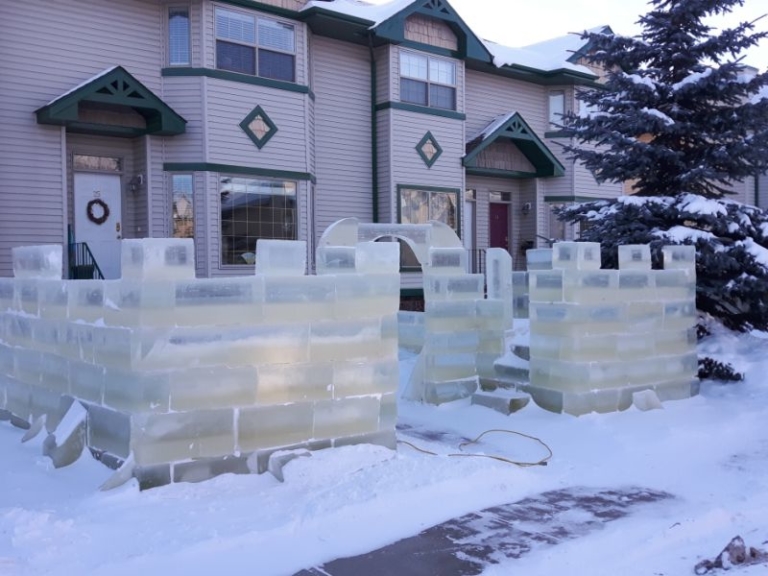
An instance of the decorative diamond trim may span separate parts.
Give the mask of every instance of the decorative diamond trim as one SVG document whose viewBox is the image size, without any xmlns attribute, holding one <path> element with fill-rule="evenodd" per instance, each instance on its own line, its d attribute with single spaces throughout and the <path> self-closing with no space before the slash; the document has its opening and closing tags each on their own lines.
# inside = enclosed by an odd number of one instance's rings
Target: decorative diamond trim
<svg viewBox="0 0 768 576">
<path fill-rule="evenodd" d="M 254 143 L 258 149 L 263 148 L 270 139 L 274 136 L 278 129 L 263 109 L 259 105 L 247 115 L 239 125 L 246 134 Z"/>
<path fill-rule="evenodd" d="M 428 168 L 431 168 L 442 154 L 443 150 L 431 132 L 427 132 L 415 147 L 419 155 Z"/>
</svg>

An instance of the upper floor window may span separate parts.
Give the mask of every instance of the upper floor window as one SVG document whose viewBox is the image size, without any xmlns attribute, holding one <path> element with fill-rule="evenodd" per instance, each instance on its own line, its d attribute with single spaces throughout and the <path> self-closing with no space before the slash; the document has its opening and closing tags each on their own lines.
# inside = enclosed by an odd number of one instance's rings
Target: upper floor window
<svg viewBox="0 0 768 576">
<path fill-rule="evenodd" d="M 295 82 L 295 29 L 292 25 L 242 12 L 217 8 L 215 13 L 216 31 L 216 66 L 220 69 L 289 82 Z"/>
<path fill-rule="evenodd" d="M 565 91 L 551 91 L 549 94 L 549 123 L 552 128 L 557 128 L 561 127 L 565 113 Z"/>
<path fill-rule="evenodd" d="M 190 54 L 190 22 L 189 9 L 185 7 L 170 7 L 168 13 L 169 65 L 188 65 L 191 63 Z"/>
<path fill-rule="evenodd" d="M 400 51 L 400 101 L 426 106 L 451 110 L 456 110 L 456 63 L 451 61 L 406 51 Z"/>
</svg>

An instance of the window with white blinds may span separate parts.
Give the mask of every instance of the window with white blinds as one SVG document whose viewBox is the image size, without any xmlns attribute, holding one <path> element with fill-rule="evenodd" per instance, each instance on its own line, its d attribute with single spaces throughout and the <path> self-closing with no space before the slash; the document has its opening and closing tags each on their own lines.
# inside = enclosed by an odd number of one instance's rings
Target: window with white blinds
<svg viewBox="0 0 768 576">
<path fill-rule="evenodd" d="M 215 13 L 216 29 L 216 54 L 217 68 L 230 71 L 260 76 L 266 78 L 291 82 L 295 82 L 295 58 L 296 46 L 295 29 L 293 25 L 234 10 L 217 8 Z"/>
<path fill-rule="evenodd" d="M 168 13 L 169 65 L 190 65 L 191 61 L 190 54 L 190 21 L 189 8 L 183 7 L 170 7 Z"/>
</svg>

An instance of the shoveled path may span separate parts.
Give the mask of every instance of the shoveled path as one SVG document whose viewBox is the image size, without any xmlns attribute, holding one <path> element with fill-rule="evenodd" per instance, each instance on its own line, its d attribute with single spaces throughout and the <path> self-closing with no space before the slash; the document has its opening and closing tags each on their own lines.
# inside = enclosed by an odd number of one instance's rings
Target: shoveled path
<svg viewBox="0 0 768 576">
<path fill-rule="evenodd" d="M 510 504 L 490 508 L 456 518 L 430 528 L 414 536 L 362 555 L 334 560 L 324 565 L 300 571 L 295 576 L 466 576 L 480 574 L 486 566 L 510 559 L 515 559 L 535 550 L 557 545 L 565 541 L 575 539 L 602 528 L 604 524 L 625 517 L 638 507 L 672 498 L 671 494 L 634 487 L 619 489 L 573 488 L 551 491 Z"/>
</svg>

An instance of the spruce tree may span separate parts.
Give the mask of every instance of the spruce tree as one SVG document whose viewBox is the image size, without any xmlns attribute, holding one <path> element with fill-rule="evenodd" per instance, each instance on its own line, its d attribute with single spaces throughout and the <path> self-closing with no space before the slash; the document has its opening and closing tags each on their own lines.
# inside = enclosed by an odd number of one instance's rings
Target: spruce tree
<svg viewBox="0 0 768 576">
<path fill-rule="evenodd" d="M 599 182 L 634 181 L 637 194 L 651 196 L 674 196 L 688 192 L 715 199 L 728 193 L 728 184 L 768 170 L 768 100 L 758 96 L 768 84 L 768 71 L 745 79 L 743 62 L 739 56 L 745 49 L 758 45 L 768 34 L 767 30 L 757 31 L 758 21 L 745 22 L 733 28 L 716 30 L 703 22 L 706 18 L 727 13 L 745 0 L 651 0 L 651 11 L 638 19 L 643 31 L 636 37 L 587 32 L 581 37 L 587 41 L 587 59 L 607 71 L 604 84 L 599 88 L 584 91 L 578 96 L 587 113 L 566 115 L 563 126 L 573 133 L 576 144 L 566 147 L 571 155 L 585 164 Z"/>
</svg>

